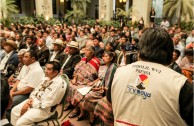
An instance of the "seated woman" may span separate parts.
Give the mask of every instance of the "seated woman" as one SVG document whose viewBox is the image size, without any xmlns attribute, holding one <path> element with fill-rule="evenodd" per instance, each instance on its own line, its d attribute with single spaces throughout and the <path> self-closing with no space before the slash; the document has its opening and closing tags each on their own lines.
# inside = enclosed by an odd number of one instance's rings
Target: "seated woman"
<svg viewBox="0 0 194 126">
<path fill-rule="evenodd" d="M 92 46 L 90 46 L 86 48 L 85 53 L 85 57 L 81 59 L 81 61 L 75 66 L 74 77 L 70 82 L 70 87 L 69 92 L 67 97 L 67 101 L 75 105 L 74 102 L 73 98 L 75 94 L 75 91 L 80 88 L 84 87 L 89 83 L 95 81 L 97 77 L 100 64 L 100 63 L 99 59 L 94 56 L 94 54 L 95 48 Z M 78 115 L 78 108 L 76 108 L 73 114 L 72 114 L 68 117 L 72 118 Z"/>
<path fill-rule="evenodd" d="M 194 69 L 194 65 L 193 60 L 194 62 L 193 55 L 193 49 L 189 49 L 185 50 L 185 56 L 181 61 L 180 66 L 182 70 L 182 72 L 188 79 L 188 81 L 192 83 L 193 77 L 192 79 Z"/>
<path fill-rule="evenodd" d="M 112 81 L 114 74 L 117 68 L 117 65 L 114 64 L 115 58 L 115 53 L 111 52 L 105 52 L 102 58 L 105 64 L 106 64 L 105 66 L 101 66 L 100 68 L 104 67 L 104 71 L 103 74 L 99 75 L 99 80 L 101 80 L 100 83 L 95 84 L 97 85 L 91 85 L 93 86 L 92 91 L 87 94 L 81 105 L 82 109 L 90 112 L 90 124 L 93 125 L 95 117 L 94 115 L 94 111 L 95 107 L 100 100 L 106 95 L 106 92 L 108 88 L 108 85 L 113 82 Z"/>
</svg>

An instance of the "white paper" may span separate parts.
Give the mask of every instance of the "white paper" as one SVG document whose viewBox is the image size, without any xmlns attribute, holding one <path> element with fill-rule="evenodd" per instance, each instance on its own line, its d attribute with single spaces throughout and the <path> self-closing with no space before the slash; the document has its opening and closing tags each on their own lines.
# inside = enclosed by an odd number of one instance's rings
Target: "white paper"
<svg viewBox="0 0 194 126">
<path fill-rule="evenodd" d="M 90 91 L 92 87 L 85 87 L 77 89 L 79 93 L 82 93 L 80 94 L 85 95 Z"/>
</svg>

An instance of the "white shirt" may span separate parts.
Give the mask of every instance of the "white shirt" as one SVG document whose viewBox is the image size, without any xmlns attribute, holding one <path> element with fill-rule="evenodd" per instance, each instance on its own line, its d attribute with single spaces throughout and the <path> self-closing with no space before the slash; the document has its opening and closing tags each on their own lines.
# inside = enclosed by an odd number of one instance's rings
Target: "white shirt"
<svg viewBox="0 0 194 126">
<path fill-rule="evenodd" d="M 50 59 L 50 61 L 53 61 L 55 57 L 59 51 L 55 52 L 57 51 L 54 51 Z"/>
<path fill-rule="evenodd" d="M 186 45 L 191 44 L 189 43 L 194 42 L 194 36 L 191 36 L 187 37 L 186 41 Z"/>
<path fill-rule="evenodd" d="M 62 78 L 60 75 L 58 75 L 51 80 L 47 77 L 44 78 L 44 81 L 35 88 L 29 97 L 33 99 L 33 102 L 32 107 L 34 108 L 38 108 L 47 109 L 47 107 L 50 111 L 50 107 L 60 103 L 66 91 L 67 85 L 67 83 Z"/>
<path fill-rule="evenodd" d="M 33 63 L 28 66 L 24 65 L 21 70 L 21 71 L 18 76 L 17 79 L 20 80 L 20 81 L 17 86 L 17 90 L 19 90 L 28 86 L 34 88 L 38 86 L 38 84 L 40 84 L 43 79 L 45 76 L 45 75 L 38 61 L 37 61 Z"/>
<path fill-rule="evenodd" d="M 62 66 L 62 68 L 61 66 L 62 70 L 71 57 L 71 55 L 68 55 L 68 57 L 65 62 Z"/>
<path fill-rule="evenodd" d="M 10 122 L 6 119 L 2 119 L 1 121 L 0 119 L 0 125 L 2 126 L 8 124 Z"/>
<path fill-rule="evenodd" d="M 46 41 L 46 45 L 49 49 L 50 50 L 54 49 L 53 48 L 53 41 L 51 37 L 49 36 L 47 36 Z"/>
<path fill-rule="evenodd" d="M 3 70 L 5 67 L 5 63 L 6 65 L 7 61 L 13 52 L 12 50 L 9 54 L 5 53 L 5 55 L 3 59 L 1 60 L 0 65 L 0 70 Z"/>
<path fill-rule="evenodd" d="M 165 29 L 167 30 L 170 25 L 168 21 L 162 21 L 160 26 Z"/>
<path fill-rule="evenodd" d="M 121 62 L 119 66 L 125 66 L 126 65 L 124 59 L 124 54 L 121 60 Z"/>
</svg>

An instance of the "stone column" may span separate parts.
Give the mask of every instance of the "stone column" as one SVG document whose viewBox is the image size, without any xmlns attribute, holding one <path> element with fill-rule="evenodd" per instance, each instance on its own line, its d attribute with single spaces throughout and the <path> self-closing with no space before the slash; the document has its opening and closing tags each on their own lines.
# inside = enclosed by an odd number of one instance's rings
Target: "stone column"
<svg viewBox="0 0 194 126">
<path fill-rule="evenodd" d="M 126 2 L 125 11 L 128 12 L 129 8 L 129 0 L 126 0 Z"/>
<path fill-rule="evenodd" d="M 133 22 L 136 21 L 140 20 L 140 17 L 143 17 L 144 21 L 145 27 L 149 26 L 149 21 L 150 23 L 149 18 L 150 11 L 152 4 L 152 0 L 133 0 L 133 6 L 132 4 L 133 9 L 133 13 L 132 20 Z"/>
<path fill-rule="evenodd" d="M 43 14 L 46 19 L 52 18 L 53 16 L 52 1 L 53 0 L 35 0 L 36 6 L 36 14 L 38 15 L 42 15 Z"/>
<path fill-rule="evenodd" d="M 112 19 L 111 18 L 113 17 L 113 1 L 115 0 L 99 0 L 99 19 L 102 20 L 108 21 Z"/>
</svg>

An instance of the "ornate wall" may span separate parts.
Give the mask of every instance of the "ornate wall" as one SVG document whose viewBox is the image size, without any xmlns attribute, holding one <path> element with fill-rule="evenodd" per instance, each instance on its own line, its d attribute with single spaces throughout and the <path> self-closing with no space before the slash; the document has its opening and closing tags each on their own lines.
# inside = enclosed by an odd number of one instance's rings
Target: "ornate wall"
<svg viewBox="0 0 194 126">
<path fill-rule="evenodd" d="M 99 19 L 102 20 L 107 20 L 105 21 L 111 20 L 111 19 L 113 16 L 113 0 L 99 0 Z"/>
<path fill-rule="evenodd" d="M 36 14 L 39 15 L 43 14 L 44 15 L 46 19 L 48 19 L 52 17 L 53 17 L 52 4 L 52 0 L 35 0 L 36 6 Z"/>
</svg>

